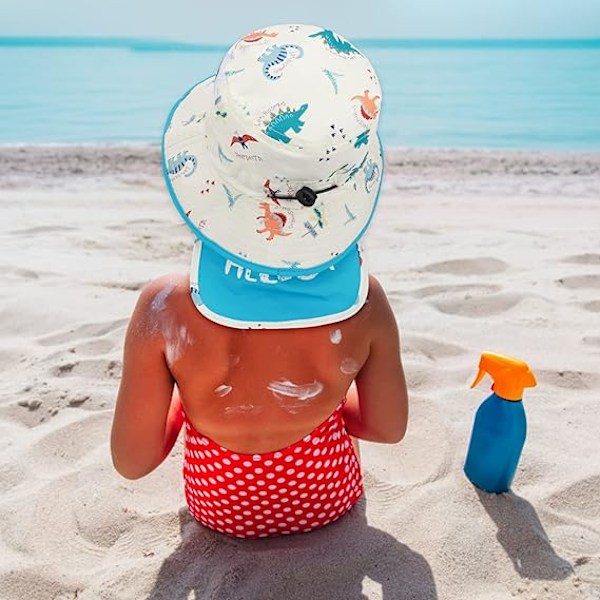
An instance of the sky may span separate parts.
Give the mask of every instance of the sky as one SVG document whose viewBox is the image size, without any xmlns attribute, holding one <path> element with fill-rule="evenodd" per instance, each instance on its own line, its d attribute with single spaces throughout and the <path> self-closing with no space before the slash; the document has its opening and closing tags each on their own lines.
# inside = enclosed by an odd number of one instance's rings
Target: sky
<svg viewBox="0 0 600 600">
<path fill-rule="evenodd" d="M 350 38 L 600 38 L 600 0 L 362 0 L 200 0 L 0 0 L 0 36 L 81 36 L 156 38 L 201 43 L 228 43 L 252 30 L 278 23 L 309 23 L 333 29 Z"/>
</svg>

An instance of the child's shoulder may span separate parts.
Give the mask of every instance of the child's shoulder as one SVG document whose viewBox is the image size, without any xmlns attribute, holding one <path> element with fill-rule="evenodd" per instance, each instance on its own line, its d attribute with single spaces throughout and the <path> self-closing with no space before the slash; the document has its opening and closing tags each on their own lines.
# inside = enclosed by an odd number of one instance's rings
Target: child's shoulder
<svg viewBox="0 0 600 600">
<path fill-rule="evenodd" d="M 189 278 L 188 274 L 172 273 L 157 278 L 147 283 L 141 290 L 131 319 L 133 323 L 137 322 L 143 324 L 160 322 L 163 317 L 175 315 L 186 309 L 190 301 Z M 154 331 L 156 327 L 149 328 L 144 328 Z"/>
<path fill-rule="evenodd" d="M 156 278 L 144 285 L 140 293 L 139 303 L 147 306 L 152 309 L 158 310 L 163 309 L 169 304 L 188 296 L 190 291 L 189 275 L 185 273 L 170 273 Z"/>
</svg>

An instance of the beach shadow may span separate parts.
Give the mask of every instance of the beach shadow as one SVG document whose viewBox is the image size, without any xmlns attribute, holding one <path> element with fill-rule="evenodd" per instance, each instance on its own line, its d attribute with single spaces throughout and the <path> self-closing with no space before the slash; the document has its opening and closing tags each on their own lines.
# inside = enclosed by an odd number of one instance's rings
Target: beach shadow
<svg viewBox="0 0 600 600">
<path fill-rule="evenodd" d="M 185 508 L 180 511 L 181 542 L 178 548 L 163 562 L 148 600 L 282 600 L 365 600 L 376 597 L 386 600 L 435 600 L 437 595 L 431 567 L 423 557 L 385 532 L 368 525 L 366 518 L 366 501 L 364 495 L 349 512 L 337 521 L 321 529 L 309 533 L 256 540 L 239 540 L 211 531 L 196 522 Z M 363 594 L 363 584 L 369 594 Z"/>
<path fill-rule="evenodd" d="M 500 494 L 490 494 L 475 488 L 483 506 L 498 527 L 497 538 L 500 543 L 512 561 L 515 569 L 522 577 L 537 580 L 563 580 L 572 575 L 574 571 L 572 565 L 555 552 L 539 518 L 533 506 L 524 499 L 511 492 Z"/>
</svg>

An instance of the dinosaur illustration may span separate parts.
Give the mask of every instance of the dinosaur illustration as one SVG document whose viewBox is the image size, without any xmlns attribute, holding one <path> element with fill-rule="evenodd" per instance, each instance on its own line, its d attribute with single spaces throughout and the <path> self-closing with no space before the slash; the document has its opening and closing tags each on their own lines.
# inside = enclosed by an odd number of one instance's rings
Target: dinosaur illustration
<svg viewBox="0 0 600 600">
<path fill-rule="evenodd" d="M 282 45 L 274 45 L 265 50 L 257 60 L 263 64 L 262 70 L 265 77 L 272 80 L 276 80 L 281 77 L 285 68 L 295 59 L 303 58 L 304 52 L 300 46 L 293 44 L 286 44 Z"/>
<path fill-rule="evenodd" d="M 256 42 L 261 40 L 264 38 L 274 38 L 278 36 L 278 32 L 268 32 L 265 30 L 260 30 L 258 31 L 254 31 L 242 38 L 243 41 L 250 43 Z"/>
<path fill-rule="evenodd" d="M 321 38 L 324 44 L 337 54 L 344 55 L 348 57 L 360 53 L 350 42 L 339 37 L 332 31 L 324 28 L 322 31 L 309 35 L 310 38 Z"/>
<path fill-rule="evenodd" d="M 257 142 L 256 138 L 248 134 L 245 134 L 241 136 L 233 135 L 230 146 L 232 146 L 236 143 L 239 143 L 243 149 L 248 149 L 247 142 Z"/>
<path fill-rule="evenodd" d="M 197 158 L 186 150 L 186 151 L 178 153 L 175 157 L 170 157 L 167 161 L 167 172 L 174 177 L 183 174 L 186 178 L 192 175 L 196 169 L 197 165 Z"/>
<path fill-rule="evenodd" d="M 259 207 L 264 210 L 264 215 L 257 217 L 257 219 L 262 219 L 264 227 L 261 229 L 256 229 L 257 233 L 268 233 L 267 241 L 273 240 L 276 235 L 281 236 L 287 236 L 291 235 L 291 232 L 285 233 L 283 231 L 287 221 L 287 216 L 281 212 L 272 213 L 268 202 L 260 202 Z"/>
<path fill-rule="evenodd" d="M 336 73 L 327 69 L 322 69 L 323 73 L 324 73 L 331 83 L 334 89 L 336 96 L 338 92 L 338 87 L 337 78 L 343 77 L 343 74 Z"/>
<path fill-rule="evenodd" d="M 234 161 L 226 155 L 225 154 L 220 144 L 218 146 L 218 156 L 221 162 L 226 162 L 231 163 Z"/>
<path fill-rule="evenodd" d="M 354 148 L 359 148 L 363 145 L 367 145 L 369 138 L 369 130 L 365 130 L 359 134 L 356 139 L 354 143 Z"/>
<path fill-rule="evenodd" d="M 243 194 L 240 194 L 234 195 L 231 191 L 226 185 L 222 184 L 222 186 L 227 196 L 228 200 L 228 206 L 231 210 L 232 209 L 237 201 L 242 195 Z"/>
<path fill-rule="evenodd" d="M 363 170 L 365 177 L 365 188 L 369 194 L 374 184 L 378 181 L 379 177 L 380 171 L 379 167 L 373 160 L 369 159 L 366 164 Z"/>
<path fill-rule="evenodd" d="M 276 114 L 271 112 L 270 120 L 264 122 L 266 127 L 265 132 L 271 138 L 286 144 L 290 142 L 291 138 L 285 133 L 291 129 L 296 133 L 299 133 L 304 125 L 304 121 L 300 119 L 308 108 L 308 104 L 304 103 L 298 110 L 293 110 L 289 108 L 285 110 L 281 110 Z"/>
<path fill-rule="evenodd" d="M 345 221 L 344 225 L 346 225 L 351 222 L 357 218 L 355 214 L 350 210 L 347 204 L 344 204 L 344 205 L 348 219 Z"/>
<path fill-rule="evenodd" d="M 364 119 L 370 120 L 376 117 L 378 113 L 378 108 L 376 102 L 378 100 L 380 100 L 380 96 L 369 97 L 369 90 L 365 90 L 363 95 L 356 95 L 351 98 L 351 100 L 360 100 L 361 104 L 361 113 Z"/>
</svg>

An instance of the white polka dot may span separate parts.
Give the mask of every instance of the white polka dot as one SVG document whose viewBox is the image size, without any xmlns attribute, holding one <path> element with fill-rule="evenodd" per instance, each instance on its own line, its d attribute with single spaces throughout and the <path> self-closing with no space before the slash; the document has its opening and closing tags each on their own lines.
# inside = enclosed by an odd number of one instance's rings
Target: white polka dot
<svg viewBox="0 0 600 600">
<path fill-rule="evenodd" d="M 240 458 L 239 454 L 233 453 L 230 455 L 233 460 L 239 460 Z"/>
<path fill-rule="evenodd" d="M 251 504 L 248 501 L 244 500 L 243 500 L 239 503 L 244 506 L 248 506 Z"/>
<path fill-rule="evenodd" d="M 231 464 L 231 461 L 227 458 L 223 458 L 222 461 L 224 464 L 229 465 Z"/>
<path fill-rule="evenodd" d="M 273 479 L 275 476 L 275 474 L 273 473 L 267 473 L 266 476 L 267 479 Z"/>
<path fill-rule="evenodd" d="M 319 456 L 321 452 L 320 448 L 316 448 L 313 453 L 314 456 L 317 457 Z"/>
<path fill-rule="evenodd" d="M 238 525 L 234 528 L 237 530 L 242 530 L 245 528 L 241 525 Z"/>
<path fill-rule="evenodd" d="M 296 471 L 292 468 L 288 469 L 287 468 L 286 474 L 289 475 L 293 475 L 295 472 Z"/>
<path fill-rule="evenodd" d="M 255 495 L 251 495 L 253 496 L 250 496 L 250 500 L 254 501 L 258 501 L 259 500 L 259 496 Z"/>
<path fill-rule="evenodd" d="M 286 481 L 284 477 L 279 477 L 277 480 L 278 483 L 280 484 L 285 482 Z"/>
<path fill-rule="evenodd" d="M 252 473 L 248 473 L 244 476 L 248 479 L 251 480 L 255 478 L 255 477 Z"/>
<path fill-rule="evenodd" d="M 228 471 L 228 472 L 225 473 L 225 476 L 230 479 L 234 477 L 234 474 L 233 473 Z"/>
<path fill-rule="evenodd" d="M 321 441 L 322 440 L 318 437 L 314 437 L 312 440 L 312 444 L 315 445 L 319 444 Z"/>
<path fill-rule="evenodd" d="M 245 482 L 242 480 L 240 479 L 236 481 L 237 485 L 241 486 L 245 485 Z"/>
<path fill-rule="evenodd" d="M 264 486 L 266 482 L 263 480 L 257 480 L 256 484 L 261 487 Z"/>
<path fill-rule="evenodd" d="M 284 466 L 282 465 L 276 465 L 275 467 L 275 471 L 279 472 L 283 470 L 284 468 Z"/>
<path fill-rule="evenodd" d="M 271 466 L 273 463 L 273 461 L 271 460 L 265 460 L 264 463 L 265 466 Z"/>
<path fill-rule="evenodd" d="M 227 487 L 229 489 L 233 491 L 234 490 L 236 490 L 236 486 L 232 484 L 228 484 Z"/>
<path fill-rule="evenodd" d="M 252 462 L 248 461 L 245 461 L 241 464 L 243 464 L 243 466 L 248 467 L 252 467 Z"/>
<path fill-rule="evenodd" d="M 284 517 L 284 514 L 280 512 L 274 514 L 275 518 L 278 518 L 279 519 Z"/>
<path fill-rule="evenodd" d="M 281 495 L 286 494 L 288 490 L 286 489 L 288 488 L 282 488 L 278 490 Z"/>
<path fill-rule="evenodd" d="M 293 456 L 287 455 L 289 456 L 286 456 L 284 460 L 286 461 L 284 462 L 289 462 L 293 461 Z"/>
<path fill-rule="evenodd" d="M 244 470 L 239 467 L 234 467 L 233 471 L 237 474 L 241 474 L 243 471 Z"/>
<path fill-rule="evenodd" d="M 287 517 L 286 520 L 287 522 L 291 522 L 290 523 L 295 521 L 295 517 L 289 516 L 291 517 Z"/>
<path fill-rule="evenodd" d="M 261 474 L 265 471 L 260 467 L 257 467 L 254 469 L 255 473 L 260 474 Z"/>
<path fill-rule="evenodd" d="M 296 480 L 290 480 L 289 482 L 288 480 L 288 485 L 293 486 L 295 486 L 297 484 Z"/>
<path fill-rule="evenodd" d="M 277 459 L 282 457 L 284 455 L 280 452 L 276 452 L 273 454 L 273 458 Z"/>
<path fill-rule="evenodd" d="M 304 462 L 302 458 L 301 460 L 300 458 L 296 460 L 295 463 L 296 466 L 301 466 L 303 463 Z"/>
</svg>

